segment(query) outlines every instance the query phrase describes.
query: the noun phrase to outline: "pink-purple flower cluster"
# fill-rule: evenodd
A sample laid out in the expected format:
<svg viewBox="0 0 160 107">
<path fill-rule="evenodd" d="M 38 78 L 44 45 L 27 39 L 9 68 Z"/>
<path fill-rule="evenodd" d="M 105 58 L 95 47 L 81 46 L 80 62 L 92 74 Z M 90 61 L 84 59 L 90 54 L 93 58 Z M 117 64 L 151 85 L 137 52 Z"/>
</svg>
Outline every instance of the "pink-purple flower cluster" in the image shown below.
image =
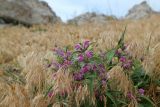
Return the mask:
<svg viewBox="0 0 160 107">
<path fill-rule="evenodd" d="M 122 67 L 125 69 L 130 69 L 132 66 L 132 60 L 128 59 L 124 56 L 121 56 L 119 60 L 122 64 Z"/>
<path fill-rule="evenodd" d="M 73 76 L 74 76 L 74 80 L 79 81 L 83 80 L 84 78 L 84 74 L 80 72 L 76 73 L 74 73 Z"/>
<path fill-rule="evenodd" d="M 138 90 L 138 91 L 140 95 L 144 95 L 145 90 L 141 88 L 139 89 Z"/>
<path fill-rule="evenodd" d="M 70 58 L 71 58 L 72 53 L 69 51 L 65 51 L 61 49 L 54 49 L 54 51 L 58 57 L 59 56 L 61 58 L 60 61 L 51 61 L 53 62 L 49 65 L 52 66 L 53 65 L 55 69 L 59 69 L 61 67 L 66 67 L 73 64 L 72 63 L 72 62 Z"/>
<path fill-rule="evenodd" d="M 85 54 L 87 58 L 92 58 L 93 54 L 93 52 L 91 51 L 86 51 Z"/>
<path fill-rule="evenodd" d="M 84 61 L 84 55 L 83 54 L 79 54 L 78 57 L 78 61 L 80 62 Z"/>
<path fill-rule="evenodd" d="M 90 43 L 90 41 L 85 41 L 83 44 L 83 48 L 86 49 L 89 47 Z"/>
<path fill-rule="evenodd" d="M 66 53 L 64 50 L 58 49 L 56 50 L 56 54 L 65 59 L 67 59 L 71 56 L 71 52 L 70 51 L 66 51 Z"/>
<path fill-rule="evenodd" d="M 77 50 L 78 51 L 82 49 L 80 44 L 76 44 L 75 46 L 75 50 Z"/>
<path fill-rule="evenodd" d="M 127 96 L 130 100 L 134 98 L 133 94 L 130 92 L 129 93 L 128 91 Z"/>
<path fill-rule="evenodd" d="M 75 52 L 77 53 L 77 56 L 75 57 L 79 64 L 79 72 L 74 73 L 73 75 L 75 80 L 79 81 L 85 79 L 84 76 L 88 73 L 96 72 L 98 76 L 99 79 L 100 77 L 100 80 L 103 85 L 106 84 L 108 77 L 106 73 L 106 70 L 104 64 L 100 63 L 102 64 L 95 64 L 97 63 L 93 64 L 94 63 L 90 64 L 90 60 L 92 59 L 94 55 L 93 51 L 89 50 L 88 48 L 90 45 L 91 44 L 90 41 L 85 41 L 82 43 L 76 44 L 74 48 L 75 48 Z M 72 59 L 72 55 L 74 52 L 73 53 L 69 51 L 65 51 L 61 49 L 56 49 L 55 51 L 58 56 L 61 57 L 62 62 L 57 62 L 51 63 L 58 69 L 63 66 L 75 65 L 74 64 L 74 60 L 76 59 Z M 122 56 L 122 49 L 120 49 L 116 51 L 116 55 L 118 56 L 119 60 L 122 63 L 122 67 L 125 69 L 127 69 L 131 68 L 132 64 L 132 61 L 128 59 L 124 56 Z M 100 58 L 104 59 L 105 55 L 104 53 L 102 58 L 101 56 Z M 81 63 L 85 65 L 81 66 L 80 65 Z"/>
<path fill-rule="evenodd" d="M 85 54 L 82 53 L 78 55 L 78 60 L 79 62 L 83 62 L 85 59 L 85 58 L 89 59 L 93 57 L 93 52 L 91 51 L 86 51 Z"/>
<path fill-rule="evenodd" d="M 78 81 L 83 80 L 84 79 L 84 75 L 92 70 L 91 65 L 87 64 L 85 65 L 81 68 L 79 72 L 74 74 L 74 79 Z"/>
<path fill-rule="evenodd" d="M 106 85 L 108 78 L 108 76 L 105 69 L 104 65 L 100 64 L 99 65 L 93 64 L 87 64 L 83 66 L 80 70 L 80 71 L 74 74 L 74 78 L 76 81 L 80 81 L 84 79 L 86 78 L 84 78 L 85 74 L 90 73 L 94 73 L 92 72 L 97 73 L 98 76 L 101 81 L 101 82 L 103 86 Z"/>
<path fill-rule="evenodd" d="M 80 43 L 75 45 L 75 50 L 80 51 L 85 50 L 89 47 L 90 43 L 90 41 L 84 41 L 83 45 L 82 43 L 81 45 Z"/>
</svg>

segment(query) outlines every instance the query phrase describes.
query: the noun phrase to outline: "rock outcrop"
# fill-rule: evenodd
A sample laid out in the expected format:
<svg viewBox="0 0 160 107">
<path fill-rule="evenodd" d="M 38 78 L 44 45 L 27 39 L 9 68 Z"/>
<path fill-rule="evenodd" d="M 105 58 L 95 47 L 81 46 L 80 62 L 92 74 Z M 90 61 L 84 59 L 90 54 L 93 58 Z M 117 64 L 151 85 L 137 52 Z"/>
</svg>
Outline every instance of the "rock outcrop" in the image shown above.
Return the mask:
<svg viewBox="0 0 160 107">
<path fill-rule="evenodd" d="M 146 1 L 143 2 L 137 5 L 133 6 L 133 8 L 131 8 L 125 18 L 128 19 L 140 19 L 148 17 L 152 14 L 155 13 L 152 9 L 148 4 Z"/>
<path fill-rule="evenodd" d="M 17 24 L 19 23 L 25 25 L 41 24 L 54 23 L 60 20 L 56 15 L 51 9 L 48 5 L 47 3 L 37 0 L 0 0 L 0 19 L 1 19 L 6 23 L 10 23 Z"/>
<path fill-rule="evenodd" d="M 87 23 L 102 24 L 106 23 L 110 20 L 114 20 L 117 18 L 113 16 L 107 16 L 103 14 L 98 14 L 94 12 L 90 13 L 88 12 L 83 14 L 82 14 L 70 20 L 68 20 L 68 23 L 71 24 L 82 25 Z"/>
<path fill-rule="evenodd" d="M 5 23 L 1 18 L 0 20 L 0 24 L 4 24 Z"/>
</svg>

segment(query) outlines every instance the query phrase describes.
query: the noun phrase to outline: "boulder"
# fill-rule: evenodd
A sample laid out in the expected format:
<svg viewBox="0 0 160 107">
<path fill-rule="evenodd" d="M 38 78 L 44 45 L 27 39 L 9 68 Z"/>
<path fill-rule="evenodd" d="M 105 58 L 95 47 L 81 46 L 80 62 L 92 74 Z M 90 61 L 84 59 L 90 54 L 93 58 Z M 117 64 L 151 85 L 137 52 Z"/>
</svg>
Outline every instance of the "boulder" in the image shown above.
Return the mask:
<svg viewBox="0 0 160 107">
<path fill-rule="evenodd" d="M 0 29 L 6 27 L 7 26 L 4 21 L 5 20 L 0 19 Z"/>
<path fill-rule="evenodd" d="M 143 2 L 137 5 L 133 6 L 133 8 L 131 8 L 125 18 L 128 19 L 140 19 L 148 17 L 152 14 L 155 13 L 152 9 L 148 4 L 146 1 Z"/>
<path fill-rule="evenodd" d="M 0 19 L 0 24 L 5 24 L 4 20 Z"/>
<path fill-rule="evenodd" d="M 82 14 L 70 20 L 68 20 L 68 23 L 71 24 L 82 25 L 87 23 L 102 24 L 106 23 L 110 20 L 114 20 L 117 18 L 113 16 L 107 16 L 103 14 L 100 14 L 93 12 L 92 13 L 88 12 L 86 13 Z"/>
<path fill-rule="evenodd" d="M 4 23 L 9 23 L 18 24 L 18 23 L 26 25 L 41 24 L 54 23 L 60 20 L 60 18 L 56 16 L 56 15 L 51 9 L 46 2 L 44 2 L 37 0 L 0 0 L 0 19 L 2 19 L 6 22 Z"/>
</svg>

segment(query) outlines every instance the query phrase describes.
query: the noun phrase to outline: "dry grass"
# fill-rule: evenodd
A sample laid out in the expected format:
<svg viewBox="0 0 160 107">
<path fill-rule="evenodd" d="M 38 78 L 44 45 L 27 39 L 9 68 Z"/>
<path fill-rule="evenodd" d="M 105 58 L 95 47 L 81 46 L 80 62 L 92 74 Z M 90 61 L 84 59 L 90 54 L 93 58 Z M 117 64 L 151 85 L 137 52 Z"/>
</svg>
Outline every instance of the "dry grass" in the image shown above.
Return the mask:
<svg viewBox="0 0 160 107">
<path fill-rule="evenodd" d="M 78 42 L 82 41 L 86 39 L 97 43 L 97 50 L 106 50 L 110 49 L 116 45 L 121 33 L 127 24 L 127 31 L 125 41 L 128 45 L 128 49 L 131 55 L 139 58 L 144 57 L 147 63 L 144 64 L 147 72 L 154 78 L 160 78 L 160 59 L 159 61 L 160 53 L 160 44 L 159 46 L 160 38 L 160 24 L 159 20 L 160 16 L 152 16 L 151 18 L 137 21 L 131 21 L 127 20 L 123 21 L 112 21 L 104 25 L 96 25 L 88 24 L 83 26 L 67 25 L 62 25 L 58 24 L 53 26 L 51 25 L 43 26 L 35 26 L 31 28 L 25 28 L 20 26 L 16 26 L 4 28 L 0 29 L 0 107 L 46 107 L 50 99 L 44 99 L 43 95 L 46 88 L 47 83 L 51 82 L 50 79 L 50 72 L 46 72 L 44 61 L 45 58 L 52 58 L 51 50 L 55 47 L 62 47 L 68 45 L 72 45 Z M 1 66 L 6 64 L 17 65 L 21 70 L 19 76 L 23 76 L 26 84 L 18 84 L 14 82 L 10 84 L 10 79 L 7 78 L 8 82 L 4 82 L 2 77 L 5 70 Z M 56 90 L 60 88 L 60 90 L 70 92 L 75 90 L 70 90 L 70 82 L 69 78 L 64 77 L 62 71 L 57 72 L 60 80 L 55 80 L 57 85 L 53 86 L 53 89 Z M 117 76 L 124 77 L 122 81 L 126 81 L 125 85 L 119 80 L 120 85 L 119 86 L 124 93 L 125 96 L 132 85 L 122 72 L 120 76 L 116 71 L 112 75 L 117 74 Z M 87 87 L 80 87 L 81 89 L 77 90 L 77 94 L 75 100 L 78 106 L 88 94 L 86 90 Z M 57 86 L 61 83 L 67 84 L 67 90 L 62 89 L 65 87 L 59 87 Z M 136 106 L 134 100 L 129 106 L 131 107 Z M 53 107 L 60 107 L 60 103 L 55 103 Z M 150 42 L 150 45 L 148 55 L 146 50 Z M 59 90 L 54 92 L 56 94 Z M 85 94 L 79 94 L 83 92 Z M 149 38 L 151 34 L 151 39 Z"/>
<path fill-rule="evenodd" d="M 116 89 L 123 92 L 124 96 L 127 96 L 128 93 L 133 91 L 132 88 L 133 90 L 133 86 L 127 75 L 124 73 L 123 68 L 122 68 L 119 66 L 115 66 L 114 69 L 113 67 L 109 73 L 110 77 L 113 82 L 111 85 L 113 89 Z"/>
</svg>

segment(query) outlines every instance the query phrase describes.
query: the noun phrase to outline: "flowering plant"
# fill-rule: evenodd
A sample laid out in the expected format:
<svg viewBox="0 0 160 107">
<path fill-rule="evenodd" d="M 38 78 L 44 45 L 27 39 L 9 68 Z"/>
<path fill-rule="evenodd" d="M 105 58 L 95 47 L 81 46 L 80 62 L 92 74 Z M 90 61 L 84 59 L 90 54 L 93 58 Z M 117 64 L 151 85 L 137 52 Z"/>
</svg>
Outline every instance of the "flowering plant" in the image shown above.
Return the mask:
<svg viewBox="0 0 160 107">
<path fill-rule="evenodd" d="M 56 60 L 55 60 L 49 64 L 49 67 L 53 67 L 55 72 L 63 69 L 65 73 L 64 73 L 63 77 L 65 74 L 69 75 L 69 82 L 65 82 L 65 76 L 61 83 L 68 83 L 68 86 L 63 86 L 63 92 L 54 93 L 57 88 L 53 88 L 55 84 L 47 90 L 48 97 L 52 99 L 51 101 L 53 106 L 53 98 L 58 98 L 59 101 L 66 101 L 66 103 L 61 103 L 61 106 L 67 105 L 70 106 L 91 107 L 95 106 L 96 107 L 104 107 L 108 106 L 110 107 L 133 106 L 141 106 L 150 107 L 154 106 L 153 102 L 146 96 L 145 89 L 147 89 L 147 84 L 149 84 L 149 76 L 144 73 L 144 70 L 141 64 L 141 60 L 134 58 L 128 54 L 126 50 L 127 46 L 124 43 L 124 38 L 125 30 L 116 47 L 106 52 L 94 52 L 93 48 L 94 44 L 89 41 L 84 41 L 83 43 L 79 43 L 74 46 L 74 49 L 71 50 L 70 47 L 63 49 L 58 48 L 54 50 L 56 56 Z M 117 75 L 113 75 L 115 72 L 123 76 L 119 78 L 116 78 Z M 61 76 L 54 76 L 53 82 L 54 82 Z M 127 81 L 130 85 L 127 89 L 124 83 Z M 120 68 L 116 71 L 113 70 L 118 66 Z M 123 71 L 121 73 L 120 69 Z M 146 106 L 146 104 L 149 105 L 150 106 Z M 126 77 L 126 81 L 124 81 L 125 79 Z M 114 83 L 115 80 L 115 85 Z"/>
</svg>

